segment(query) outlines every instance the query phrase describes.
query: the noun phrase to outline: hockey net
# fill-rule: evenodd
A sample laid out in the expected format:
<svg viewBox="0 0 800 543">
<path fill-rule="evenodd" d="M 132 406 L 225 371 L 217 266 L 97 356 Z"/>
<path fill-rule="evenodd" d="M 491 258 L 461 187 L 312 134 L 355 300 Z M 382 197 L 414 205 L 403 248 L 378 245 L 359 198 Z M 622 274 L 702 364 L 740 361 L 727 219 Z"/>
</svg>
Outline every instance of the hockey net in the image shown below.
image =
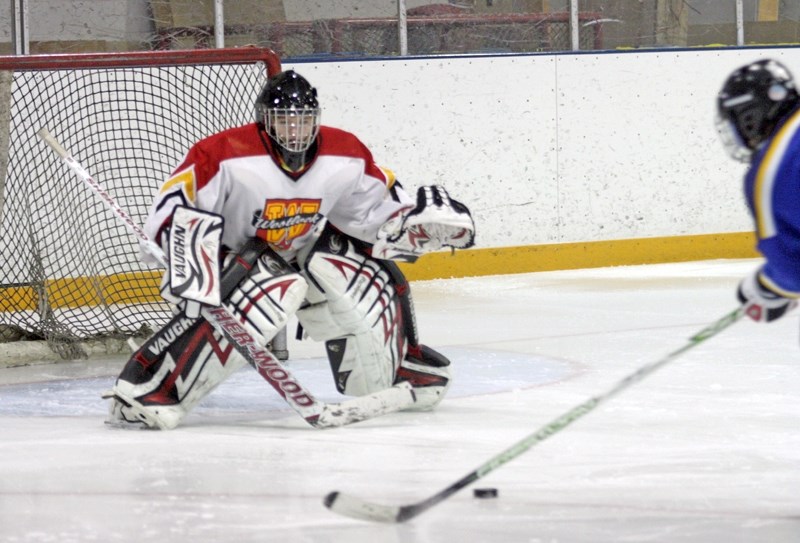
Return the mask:
<svg viewBox="0 0 800 543">
<path fill-rule="evenodd" d="M 139 224 L 143 223 L 157 187 L 171 173 L 194 142 L 217 131 L 253 121 L 255 99 L 267 76 L 280 71 L 280 60 L 270 49 L 249 48 L 76 55 L 41 55 L 0 58 L 0 86 L 2 90 L 0 134 L 0 342 L 33 339 L 46 340 L 51 349 L 67 359 L 85 356 L 81 345 L 85 340 L 145 336 L 168 321 L 170 310 L 157 293 L 162 271 L 144 266 L 138 259 L 138 246 L 125 227 L 35 135 L 45 126 L 92 174 Z"/>
</svg>

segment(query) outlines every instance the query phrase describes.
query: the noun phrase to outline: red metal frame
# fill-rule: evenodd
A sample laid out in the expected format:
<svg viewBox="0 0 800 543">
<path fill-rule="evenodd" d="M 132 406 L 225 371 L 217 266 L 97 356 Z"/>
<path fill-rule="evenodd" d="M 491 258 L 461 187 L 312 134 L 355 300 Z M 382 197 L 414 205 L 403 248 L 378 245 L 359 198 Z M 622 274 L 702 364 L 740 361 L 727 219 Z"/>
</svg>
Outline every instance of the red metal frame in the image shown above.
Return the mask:
<svg viewBox="0 0 800 543">
<path fill-rule="evenodd" d="M 140 67 L 175 65 L 230 64 L 240 64 L 264 62 L 269 76 L 281 72 L 281 62 L 279 56 L 270 48 L 248 47 L 233 48 L 126 52 L 71 54 L 14 55 L 0 56 L 0 70 L 30 71 L 45 70 L 103 68 Z"/>
</svg>

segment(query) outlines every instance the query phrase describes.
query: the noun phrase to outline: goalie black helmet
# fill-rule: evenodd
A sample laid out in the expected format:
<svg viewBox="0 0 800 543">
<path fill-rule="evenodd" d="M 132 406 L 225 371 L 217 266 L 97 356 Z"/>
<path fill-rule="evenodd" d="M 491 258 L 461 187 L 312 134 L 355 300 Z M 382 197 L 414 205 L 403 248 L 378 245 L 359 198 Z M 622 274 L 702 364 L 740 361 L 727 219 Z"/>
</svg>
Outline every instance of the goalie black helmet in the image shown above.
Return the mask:
<svg viewBox="0 0 800 543">
<path fill-rule="evenodd" d="M 800 102 L 793 77 L 784 65 L 774 60 L 764 59 L 744 66 L 736 70 L 728 77 L 717 97 L 717 128 L 728 153 L 737 160 L 748 161 L 754 152 L 773 132 L 782 119 L 797 107 Z"/>
<path fill-rule="evenodd" d="M 309 155 L 313 156 L 314 147 L 320 124 L 320 110 L 316 90 L 304 77 L 292 70 L 287 70 L 269 78 L 256 100 L 256 111 L 257 121 L 263 123 L 266 132 L 277 146 L 286 167 L 295 171 L 302 168 L 308 161 Z"/>
</svg>

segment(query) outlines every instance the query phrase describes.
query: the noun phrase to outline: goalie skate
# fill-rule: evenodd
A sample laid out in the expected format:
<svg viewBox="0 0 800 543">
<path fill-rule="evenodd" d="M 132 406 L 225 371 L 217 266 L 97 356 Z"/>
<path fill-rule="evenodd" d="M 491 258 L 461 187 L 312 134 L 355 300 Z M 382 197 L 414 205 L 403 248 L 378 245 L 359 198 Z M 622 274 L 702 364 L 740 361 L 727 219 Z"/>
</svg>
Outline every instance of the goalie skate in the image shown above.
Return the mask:
<svg viewBox="0 0 800 543">
<path fill-rule="evenodd" d="M 135 400 L 125 397 L 117 390 L 110 390 L 102 394 L 102 399 L 110 399 L 109 413 L 105 423 L 116 428 L 141 429 L 169 429 L 175 426 L 180 419 L 180 416 L 170 415 L 166 412 L 169 408 L 162 409 L 160 413 L 154 413 Z M 166 422 L 175 420 L 173 425 Z"/>
<path fill-rule="evenodd" d="M 408 410 L 415 411 L 424 411 L 433 409 L 441 402 L 449 389 L 451 378 L 450 361 L 440 353 L 424 345 L 410 346 L 407 355 L 396 372 L 395 383 L 406 381 L 410 383 L 418 401 Z"/>
</svg>

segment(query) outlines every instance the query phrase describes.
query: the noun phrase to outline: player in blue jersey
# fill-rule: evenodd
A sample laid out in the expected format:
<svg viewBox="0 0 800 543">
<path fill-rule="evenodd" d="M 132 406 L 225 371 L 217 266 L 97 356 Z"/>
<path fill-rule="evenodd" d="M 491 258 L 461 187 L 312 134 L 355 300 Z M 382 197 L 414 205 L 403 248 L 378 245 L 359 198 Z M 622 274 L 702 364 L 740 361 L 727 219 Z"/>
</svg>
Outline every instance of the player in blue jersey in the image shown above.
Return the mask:
<svg viewBox="0 0 800 543">
<path fill-rule="evenodd" d="M 754 220 L 758 249 L 765 259 L 765 263 L 742 281 L 738 288 L 738 299 L 749 306 L 746 314 L 756 321 L 767 322 L 775 320 L 797 305 L 800 294 L 800 99 L 794 80 L 787 68 L 775 60 L 765 59 L 744 66 L 734 71 L 725 82 L 717 98 L 718 128 L 722 140 L 731 157 L 751 164 L 744 178 L 745 196 Z"/>
</svg>

